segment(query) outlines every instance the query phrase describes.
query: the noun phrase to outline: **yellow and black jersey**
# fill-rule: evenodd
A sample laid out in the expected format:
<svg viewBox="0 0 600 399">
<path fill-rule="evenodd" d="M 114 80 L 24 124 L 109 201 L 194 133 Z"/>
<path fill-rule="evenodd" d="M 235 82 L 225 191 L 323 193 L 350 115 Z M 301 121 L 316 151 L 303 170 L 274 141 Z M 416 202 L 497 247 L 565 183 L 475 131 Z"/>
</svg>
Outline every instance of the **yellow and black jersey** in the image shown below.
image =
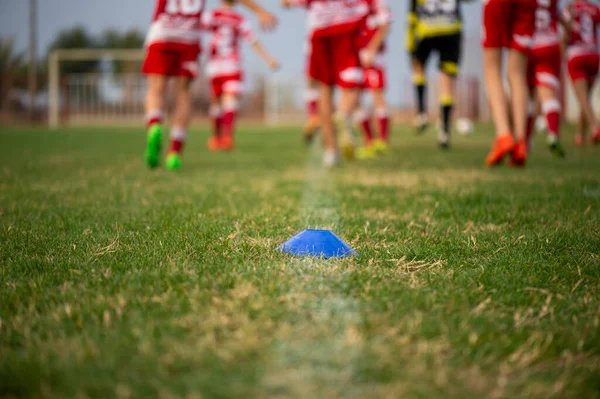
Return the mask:
<svg viewBox="0 0 600 399">
<path fill-rule="evenodd" d="M 463 1 L 472 1 L 470 0 L 410 0 L 409 21 L 409 28 L 407 34 L 407 47 L 411 52 L 414 48 L 416 43 L 424 39 L 442 36 L 456 35 L 462 33 L 462 16 L 460 4 Z"/>
</svg>

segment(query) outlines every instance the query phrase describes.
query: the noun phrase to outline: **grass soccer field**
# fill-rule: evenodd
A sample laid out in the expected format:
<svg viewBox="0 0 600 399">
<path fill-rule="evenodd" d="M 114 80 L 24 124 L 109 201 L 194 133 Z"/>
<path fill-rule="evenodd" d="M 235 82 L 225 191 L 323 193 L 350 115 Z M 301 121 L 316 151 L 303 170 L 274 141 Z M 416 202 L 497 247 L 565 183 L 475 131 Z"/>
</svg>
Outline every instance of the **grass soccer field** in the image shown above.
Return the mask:
<svg viewBox="0 0 600 399">
<path fill-rule="evenodd" d="M 571 145 L 572 131 L 566 131 L 567 160 L 553 160 L 540 136 L 527 169 L 484 169 L 483 160 L 491 140 L 490 129 L 483 125 L 473 137 L 456 137 L 452 152 L 439 152 L 432 134 L 415 138 L 408 130 L 396 129 L 391 153 L 377 161 L 351 164 L 329 172 L 321 168 L 318 146 L 304 148 L 295 129 L 241 129 L 235 154 L 213 154 L 204 149 L 208 131 L 192 131 L 181 172 L 148 171 L 143 163 L 144 133 L 130 128 L 67 129 L 61 132 L 24 128 L 0 128 L 0 397 L 131 398 L 569 398 L 599 398 L 600 390 L 600 148 L 578 149 Z M 359 252 L 360 257 L 340 260 L 293 258 L 275 251 L 278 245 L 307 227 L 330 228 Z"/>
</svg>

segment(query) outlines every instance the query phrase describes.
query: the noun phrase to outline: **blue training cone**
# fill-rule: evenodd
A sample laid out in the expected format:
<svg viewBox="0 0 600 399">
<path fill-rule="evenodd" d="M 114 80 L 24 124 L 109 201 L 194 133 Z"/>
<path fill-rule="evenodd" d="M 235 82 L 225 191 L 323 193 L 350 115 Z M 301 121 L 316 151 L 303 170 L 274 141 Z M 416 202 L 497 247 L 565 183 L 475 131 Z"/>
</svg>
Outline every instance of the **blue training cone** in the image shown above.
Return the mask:
<svg viewBox="0 0 600 399">
<path fill-rule="evenodd" d="M 307 229 L 295 236 L 278 247 L 279 251 L 292 255 L 299 256 L 310 256 L 326 258 L 357 256 L 359 254 L 349 246 L 332 232 L 328 230 L 317 230 Z"/>
</svg>

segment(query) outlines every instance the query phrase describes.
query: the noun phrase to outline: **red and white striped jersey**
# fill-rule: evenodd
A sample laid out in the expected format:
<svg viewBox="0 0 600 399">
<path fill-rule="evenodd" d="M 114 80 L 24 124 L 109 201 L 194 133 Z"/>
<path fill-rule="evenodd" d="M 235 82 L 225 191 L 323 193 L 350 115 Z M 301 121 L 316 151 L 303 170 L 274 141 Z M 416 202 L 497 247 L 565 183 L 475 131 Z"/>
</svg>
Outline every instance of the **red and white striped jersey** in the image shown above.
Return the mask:
<svg viewBox="0 0 600 399">
<path fill-rule="evenodd" d="M 299 5 L 306 5 L 308 12 L 308 25 L 311 38 L 312 37 L 330 36 L 354 32 L 358 30 L 369 12 L 369 1 L 365 0 L 293 0 Z"/>
<path fill-rule="evenodd" d="M 232 8 L 223 7 L 203 14 L 202 21 L 202 28 L 210 31 L 209 52 L 209 58 L 207 66 L 207 75 L 210 77 L 232 75 L 242 71 L 241 59 L 242 60 L 240 45 L 242 39 L 252 43 L 257 40 L 255 35 L 250 25 L 246 19 Z"/>
<path fill-rule="evenodd" d="M 533 38 L 532 52 L 541 51 L 553 47 L 558 47 L 560 44 L 559 17 L 559 0 L 537 0 L 537 7 L 535 17 L 535 32 Z"/>
<path fill-rule="evenodd" d="M 363 24 L 360 31 L 359 42 L 360 48 L 366 48 L 380 27 L 391 22 L 391 12 L 385 0 L 367 0 L 369 7 L 368 15 Z M 380 54 L 385 52 L 385 43 L 379 50 Z"/>
<path fill-rule="evenodd" d="M 594 54 L 598 54 L 598 47 L 597 30 L 600 23 L 600 8 L 590 1 L 582 0 L 576 0 L 565 9 L 565 18 L 572 23 L 572 30 L 569 36 L 567 52 L 567 56 L 571 58 L 582 55 Z"/>
<path fill-rule="evenodd" d="M 200 50 L 201 29 L 200 22 L 206 0 L 157 0 L 152 23 L 146 37 L 146 47 L 152 47 L 158 46 L 165 47 L 194 47 Z"/>
</svg>

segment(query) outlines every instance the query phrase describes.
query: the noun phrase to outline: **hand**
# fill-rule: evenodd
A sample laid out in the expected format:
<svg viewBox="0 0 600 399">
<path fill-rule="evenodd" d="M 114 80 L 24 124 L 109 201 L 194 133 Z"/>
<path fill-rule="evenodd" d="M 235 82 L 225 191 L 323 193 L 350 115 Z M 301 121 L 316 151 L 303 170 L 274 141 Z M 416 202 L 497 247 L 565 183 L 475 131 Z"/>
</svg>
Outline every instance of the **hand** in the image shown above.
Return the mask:
<svg viewBox="0 0 600 399">
<path fill-rule="evenodd" d="M 276 60 L 270 60 L 268 63 L 269 66 L 271 70 L 276 71 L 280 68 L 280 65 L 278 61 Z"/>
<path fill-rule="evenodd" d="M 258 13 L 258 16 L 259 22 L 263 30 L 268 31 L 269 31 L 273 30 L 276 26 L 278 22 L 278 20 L 276 16 L 266 11 L 261 11 L 263 12 Z"/>
<path fill-rule="evenodd" d="M 286 8 L 290 8 L 292 5 L 290 0 L 281 0 L 281 2 L 282 6 Z"/>
<path fill-rule="evenodd" d="M 361 51 L 359 55 L 360 57 L 361 65 L 366 68 L 368 68 L 372 66 L 374 62 L 375 57 L 375 53 L 371 50 L 370 49 L 366 49 Z"/>
</svg>

